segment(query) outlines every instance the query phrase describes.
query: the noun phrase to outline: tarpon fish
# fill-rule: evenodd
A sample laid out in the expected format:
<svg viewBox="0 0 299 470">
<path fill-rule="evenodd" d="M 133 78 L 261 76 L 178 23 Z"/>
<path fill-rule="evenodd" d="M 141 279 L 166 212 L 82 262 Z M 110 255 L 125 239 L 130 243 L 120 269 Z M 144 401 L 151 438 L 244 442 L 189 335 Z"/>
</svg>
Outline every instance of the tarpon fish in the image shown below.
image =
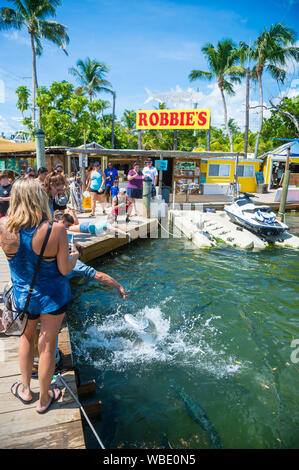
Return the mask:
<svg viewBox="0 0 299 470">
<path fill-rule="evenodd" d="M 157 330 L 155 324 L 149 319 L 145 317 L 136 317 L 131 314 L 125 314 L 124 317 L 125 321 L 131 326 L 138 336 L 139 339 L 146 343 L 155 344 L 157 337 Z"/>
<path fill-rule="evenodd" d="M 276 387 L 272 390 L 277 401 L 278 411 L 278 416 L 282 409 L 281 399 L 280 394 L 281 394 L 278 373 L 272 373 L 275 368 L 279 369 L 283 368 L 284 364 L 277 352 L 275 352 L 275 358 L 273 361 L 273 351 L 269 351 L 268 346 L 264 345 L 260 338 L 256 327 L 253 321 L 246 312 L 245 314 L 240 314 L 242 318 L 246 320 L 248 325 L 252 332 L 251 336 L 258 349 L 263 357 L 263 361 L 270 370 L 273 376 L 273 381 Z"/>
<path fill-rule="evenodd" d="M 218 449 L 222 449 L 223 447 L 218 434 L 213 425 L 206 414 L 204 410 L 199 403 L 195 403 L 190 396 L 185 393 L 184 389 L 177 384 L 175 380 L 171 379 L 170 378 L 169 383 L 170 387 L 174 390 L 179 399 L 183 402 L 189 415 L 195 422 L 199 424 L 206 433 L 208 437 L 214 448 Z"/>
<path fill-rule="evenodd" d="M 197 92 L 190 88 L 184 91 L 177 85 L 175 90 L 172 89 L 168 92 L 157 94 L 151 93 L 146 87 L 145 89 L 148 95 L 148 97 L 144 104 L 147 104 L 150 100 L 155 100 L 162 104 L 163 103 L 171 104 L 188 103 L 192 104 L 197 103 L 202 99 L 203 95 L 201 92 Z"/>
</svg>

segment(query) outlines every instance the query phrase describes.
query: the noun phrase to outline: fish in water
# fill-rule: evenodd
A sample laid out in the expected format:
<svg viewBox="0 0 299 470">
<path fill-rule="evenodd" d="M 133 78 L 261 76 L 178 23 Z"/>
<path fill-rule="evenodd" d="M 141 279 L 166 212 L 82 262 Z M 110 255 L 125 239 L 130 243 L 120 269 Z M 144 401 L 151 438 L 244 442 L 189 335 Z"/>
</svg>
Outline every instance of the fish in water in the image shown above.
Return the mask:
<svg viewBox="0 0 299 470">
<path fill-rule="evenodd" d="M 157 330 L 155 324 L 149 319 L 145 317 L 136 317 L 131 314 L 125 314 L 124 317 L 125 321 L 132 327 L 138 336 L 138 339 L 145 343 L 149 343 L 152 344 L 156 343 L 157 335 Z"/>
<path fill-rule="evenodd" d="M 222 449 L 223 447 L 218 434 L 213 425 L 206 414 L 204 410 L 199 403 L 195 403 L 190 396 L 185 393 L 184 389 L 177 384 L 175 380 L 171 379 L 170 378 L 169 383 L 170 387 L 172 388 L 178 397 L 184 404 L 188 413 L 193 420 L 201 426 L 201 427 L 206 433 L 210 441 L 216 449 Z"/>
</svg>

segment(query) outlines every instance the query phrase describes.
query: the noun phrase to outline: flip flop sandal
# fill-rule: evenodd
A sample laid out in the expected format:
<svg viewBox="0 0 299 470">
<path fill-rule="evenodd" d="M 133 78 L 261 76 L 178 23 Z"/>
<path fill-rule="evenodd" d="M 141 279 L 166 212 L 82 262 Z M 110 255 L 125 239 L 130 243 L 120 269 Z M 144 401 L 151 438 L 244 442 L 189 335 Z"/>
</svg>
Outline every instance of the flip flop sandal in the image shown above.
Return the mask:
<svg viewBox="0 0 299 470">
<path fill-rule="evenodd" d="M 47 412 L 53 403 L 59 399 L 61 395 L 61 391 L 58 387 L 54 385 L 51 389 L 52 393 L 52 396 L 49 404 L 45 410 L 41 411 L 36 410 L 38 414 L 43 414 Z M 55 398 L 55 394 L 54 390 L 55 388 L 59 390 L 60 392 L 58 396 L 56 397 Z"/>
<path fill-rule="evenodd" d="M 29 400 L 24 400 L 18 393 L 19 386 L 23 384 L 20 382 L 16 382 L 12 385 L 11 389 L 11 393 L 17 398 L 24 404 L 30 404 L 32 402 L 32 398 Z M 13 388 L 16 384 L 15 392 L 13 392 Z"/>
</svg>

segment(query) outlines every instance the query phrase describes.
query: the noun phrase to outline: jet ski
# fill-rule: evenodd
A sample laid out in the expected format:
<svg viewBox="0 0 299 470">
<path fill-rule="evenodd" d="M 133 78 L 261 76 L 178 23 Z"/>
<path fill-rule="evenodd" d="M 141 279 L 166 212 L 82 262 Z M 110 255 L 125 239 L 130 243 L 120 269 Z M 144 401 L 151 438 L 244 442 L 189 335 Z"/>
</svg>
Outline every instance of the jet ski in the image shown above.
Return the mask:
<svg viewBox="0 0 299 470">
<path fill-rule="evenodd" d="M 280 235 L 285 231 L 289 229 L 287 225 L 277 220 L 276 215 L 272 212 L 270 207 L 265 205 L 261 206 L 256 206 L 250 198 L 248 194 L 243 195 L 245 196 L 234 197 L 234 203 L 224 206 L 224 210 L 235 224 L 242 226 L 251 231 L 265 238 Z"/>
</svg>

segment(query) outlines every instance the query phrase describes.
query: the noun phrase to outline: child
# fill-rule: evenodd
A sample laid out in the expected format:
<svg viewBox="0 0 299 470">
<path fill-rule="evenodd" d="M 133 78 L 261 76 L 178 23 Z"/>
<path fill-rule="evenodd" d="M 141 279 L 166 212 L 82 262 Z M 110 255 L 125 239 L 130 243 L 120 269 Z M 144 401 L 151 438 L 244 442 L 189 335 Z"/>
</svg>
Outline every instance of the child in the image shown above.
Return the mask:
<svg viewBox="0 0 299 470">
<path fill-rule="evenodd" d="M 132 209 L 132 203 L 129 199 L 125 188 L 121 188 L 119 191 L 119 195 L 116 195 L 112 200 L 112 210 L 111 214 L 113 215 L 114 219 L 114 221 L 117 221 L 117 216 L 119 215 L 126 214 L 126 222 L 129 222 Z"/>
<path fill-rule="evenodd" d="M 113 202 L 113 198 L 118 195 L 119 189 L 118 184 L 118 180 L 117 177 L 114 181 L 113 185 L 111 189 L 111 199 Z"/>
</svg>

